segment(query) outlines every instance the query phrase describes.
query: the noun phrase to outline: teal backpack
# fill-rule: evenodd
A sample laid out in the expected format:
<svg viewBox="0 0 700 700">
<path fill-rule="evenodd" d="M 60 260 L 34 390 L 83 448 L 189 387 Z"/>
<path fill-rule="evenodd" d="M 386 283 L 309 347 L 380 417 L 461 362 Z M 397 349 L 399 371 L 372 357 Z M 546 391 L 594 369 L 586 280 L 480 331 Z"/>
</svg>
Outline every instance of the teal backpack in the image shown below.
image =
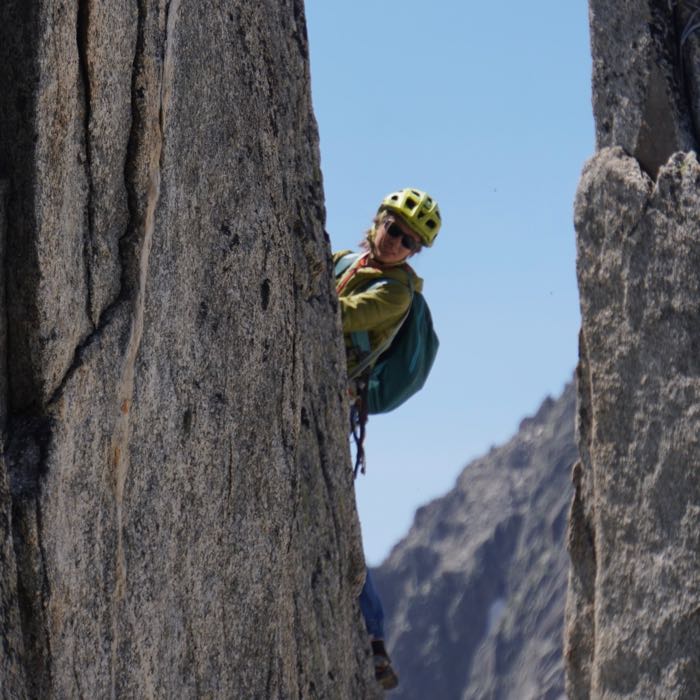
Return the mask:
<svg viewBox="0 0 700 700">
<path fill-rule="evenodd" d="M 379 414 L 394 410 L 423 387 L 432 367 L 439 345 L 439 341 L 434 329 L 429 308 L 422 294 L 414 290 L 409 278 L 412 301 L 406 314 L 391 337 L 381 346 L 370 352 L 368 332 L 357 332 L 351 334 L 353 344 L 358 350 L 362 359 L 349 378 L 356 379 L 369 370 L 367 385 L 367 410 L 369 414 Z M 335 268 L 336 280 L 361 256 L 356 254 L 348 254 L 338 261 Z M 371 283 L 365 289 L 384 284 L 402 284 L 396 280 L 384 278 Z"/>
</svg>

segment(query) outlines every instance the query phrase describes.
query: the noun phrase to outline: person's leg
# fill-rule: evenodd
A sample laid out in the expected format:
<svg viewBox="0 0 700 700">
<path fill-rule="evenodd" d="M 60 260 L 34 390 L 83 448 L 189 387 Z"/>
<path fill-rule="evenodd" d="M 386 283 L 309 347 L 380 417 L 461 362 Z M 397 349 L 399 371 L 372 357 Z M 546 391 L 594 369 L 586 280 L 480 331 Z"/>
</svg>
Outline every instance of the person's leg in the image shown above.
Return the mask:
<svg viewBox="0 0 700 700">
<path fill-rule="evenodd" d="M 368 568 L 366 575 L 364 586 L 359 598 L 360 607 L 364 618 L 368 634 L 374 639 L 384 639 L 384 630 L 383 626 L 384 618 L 384 613 L 381 601 L 373 583 L 370 573 Z"/>
<path fill-rule="evenodd" d="M 384 614 L 382 604 L 371 577 L 369 570 L 367 570 L 364 586 L 359 598 L 360 605 L 367 631 L 370 637 L 376 678 L 383 688 L 388 690 L 394 688 L 398 685 L 398 677 L 391 665 L 391 660 L 384 646 Z"/>
</svg>

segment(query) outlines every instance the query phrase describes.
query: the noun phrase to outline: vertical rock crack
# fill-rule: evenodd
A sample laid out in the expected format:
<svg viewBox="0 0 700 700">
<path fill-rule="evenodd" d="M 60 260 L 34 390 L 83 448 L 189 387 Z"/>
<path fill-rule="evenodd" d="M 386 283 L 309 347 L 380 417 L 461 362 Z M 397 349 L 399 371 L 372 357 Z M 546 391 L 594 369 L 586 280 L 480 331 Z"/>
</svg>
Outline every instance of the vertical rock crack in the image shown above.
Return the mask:
<svg viewBox="0 0 700 700">
<path fill-rule="evenodd" d="M 79 0 L 76 25 L 76 39 L 78 54 L 79 73 L 81 77 L 84 108 L 85 171 L 87 187 L 86 216 L 86 224 L 83 250 L 86 291 L 86 307 L 87 317 L 94 328 L 98 322 L 93 318 L 92 289 L 92 274 L 94 215 L 94 188 L 92 172 L 92 147 L 90 134 L 91 110 L 92 95 L 91 91 L 90 72 L 88 62 L 90 11 L 90 0 Z"/>
<path fill-rule="evenodd" d="M 172 0 L 167 7 L 166 30 L 164 41 L 164 60 L 161 73 L 159 97 L 159 113 L 156 136 L 150 155 L 145 208 L 142 220 L 137 223 L 137 235 L 140 240 L 140 250 L 136 261 L 137 265 L 136 276 L 137 283 L 133 299 L 132 321 L 127 348 L 117 394 L 119 403 L 118 418 L 113 438 L 112 450 L 113 464 L 113 485 L 116 510 L 116 527 L 115 588 L 113 594 L 112 617 L 112 697 L 117 698 L 116 670 L 118 663 L 119 634 L 118 617 L 118 605 L 126 594 L 127 578 L 123 531 L 123 506 L 124 494 L 129 471 L 130 411 L 134 395 L 136 363 L 143 335 L 148 271 L 155 226 L 156 211 L 160 196 L 163 153 L 167 115 L 171 97 L 174 68 L 173 41 L 174 27 L 179 7 L 179 0 Z M 140 7 L 139 23 L 143 22 L 143 12 Z"/>
</svg>

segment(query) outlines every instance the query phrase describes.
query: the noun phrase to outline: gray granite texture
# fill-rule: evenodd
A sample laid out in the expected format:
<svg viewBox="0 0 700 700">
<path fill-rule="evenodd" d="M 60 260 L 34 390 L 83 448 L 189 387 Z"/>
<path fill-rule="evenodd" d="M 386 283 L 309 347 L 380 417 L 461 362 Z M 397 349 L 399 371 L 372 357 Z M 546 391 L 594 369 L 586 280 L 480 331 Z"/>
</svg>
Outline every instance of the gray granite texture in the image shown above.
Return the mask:
<svg viewBox="0 0 700 700">
<path fill-rule="evenodd" d="M 593 68 L 593 108 L 596 124 L 596 147 L 621 146 L 638 160 L 642 168 L 653 177 L 674 151 L 694 149 L 696 142 L 691 96 L 687 88 L 700 73 L 693 64 L 694 35 L 685 40 L 683 32 L 691 18 L 688 12 L 689 3 L 673 0 L 589 0 Z"/>
<path fill-rule="evenodd" d="M 585 698 L 691 700 L 700 697 L 700 411 L 700 279 L 700 170 L 695 151 L 698 142 L 700 55 L 696 3 L 684 0 L 615 2 L 590 0 L 593 59 L 593 95 L 598 151 L 585 166 L 576 199 L 577 267 L 582 317 L 580 348 L 577 431 L 581 460 L 574 470 L 575 492 L 569 527 L 569 546 L 572 562 L 568 592 L 565 650 L 568 697 L 577 700 Z"/>
<path fill-rule="evenodd" d="M 585 167 L 577 197 L 578 271 L 582 316 L 579 375 L 578 441 L 582 460 L 575 470 L 576 492 L 570 523 L 571 576 L 568 602 L 566 650 L 569 698 L 700 698 L 700 478 L 700 354 L 700 168 L 694 153 L 677 153 L 661 169 L 654 183 L 621 148 L 601 150 Z"/>
<path fill-rule="evenodd" d="M 563 629 L 568 560 L 565 544 L 566 522 L 572 495 L 571 468 L 577 457 L 574 434 L 576 392 L 572 382 L 557 400 L 547 399 L 534 416 L 523 420 L 517 433 L 505 444 L 476 459 L 465 468 L 451 491 L 418 510 L 410 531 L 372 575 L 385 603 L 388 645 L 402 682 L 392 697 L 416 700 L 433 697 L 442 700 L 559 700 L 564 694 Z"/>
<path fill-rule="evenodd" d="M 0 160 L 3 273 L 0 318 L 0 412 L 3 446 L 0 462 L 0 694 L 3 698 L 134 697 L 173 698 L 373 698 L 376 690 L 355 597 L 364 566 L 349 461 L 342 379 L 345 368 L 326 237 L 317 132 L 310 101 L 308 50 L 302 1 L 144 0 L 6 0 L 0 6 Z"/>
</svg>

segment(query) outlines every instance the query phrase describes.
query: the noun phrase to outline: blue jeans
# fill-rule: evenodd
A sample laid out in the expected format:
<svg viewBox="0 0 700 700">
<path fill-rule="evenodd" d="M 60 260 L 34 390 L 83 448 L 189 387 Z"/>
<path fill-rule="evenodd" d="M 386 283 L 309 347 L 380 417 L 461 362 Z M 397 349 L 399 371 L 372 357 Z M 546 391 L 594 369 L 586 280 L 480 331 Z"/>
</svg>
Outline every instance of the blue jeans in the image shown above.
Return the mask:
<svg viewBox="0 0 700 700">
<path fill-rule="evenodd" d="M 365 583 L 359 598 L 359 603 L 365 622 L 368 634 L 375 639 L 384 639 L 384 613 L 381 601 L 372 581 L 369 570 L 367 568 Z"/>
</svg>

